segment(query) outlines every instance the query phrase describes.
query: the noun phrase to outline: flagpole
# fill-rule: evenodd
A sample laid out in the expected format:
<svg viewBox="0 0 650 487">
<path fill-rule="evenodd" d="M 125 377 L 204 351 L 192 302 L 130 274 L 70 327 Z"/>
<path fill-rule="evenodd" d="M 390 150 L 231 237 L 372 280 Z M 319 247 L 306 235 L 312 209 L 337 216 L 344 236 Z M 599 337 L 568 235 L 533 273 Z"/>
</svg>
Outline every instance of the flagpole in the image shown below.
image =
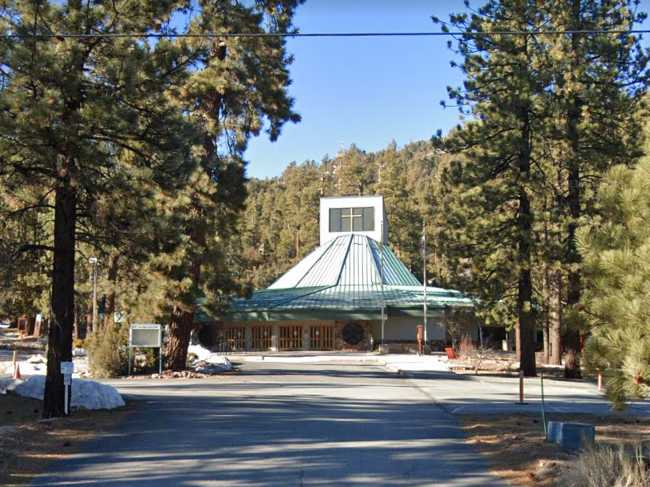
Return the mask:
<svg viewBox="0 0 650 487">
<path fill-rule="evenodd" d="M 381 254 L 380 263 L 381 297 L 381 345 L 384 346 L 385 328 L 385 309 L 384 286 L 384 248 L 383 237 L 384 239 L 383 220 L 380 225 L 380 236 Z"/>
<path fill-rule="evenodd" d="M 423 220 L 422 248 L 423 262 L 423 314 L 424 336 L 424 341 L 426 345 L 428 342 L 428 330 L 427 307 L 427 281 L 426 258 L 426 224 Z"/>
</svg>

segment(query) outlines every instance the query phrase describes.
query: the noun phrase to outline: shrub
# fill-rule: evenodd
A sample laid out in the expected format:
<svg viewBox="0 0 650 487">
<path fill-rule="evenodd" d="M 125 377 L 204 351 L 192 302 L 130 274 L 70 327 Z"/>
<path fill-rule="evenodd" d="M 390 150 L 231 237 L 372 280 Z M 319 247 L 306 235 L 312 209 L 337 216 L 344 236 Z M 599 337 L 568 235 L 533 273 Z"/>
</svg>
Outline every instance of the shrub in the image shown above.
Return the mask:
<svg viewBox="0 0 650 487">
<path fill-rule="evenodd" d="M 90 371 L 93 377 L 102 378 L 110 378 L 125 374 L 128 368 L 128 327 L 115 324 L 110 324 L 105 327 L 99 329 L 90 335 L 86 340 L 86 345 L 88 354 L 89 366 Z"/>
<path fill-rule="evenodd" d="M 615 448 L 607 446 L 595 446 L 584 451 L 566 474 L 561 485 L 568 487 L 650 487 L 650 476 L 647 469 L 641 446 L 636 447 L 634 452 L 627 451 L 624 447 Z"/>
</svg>

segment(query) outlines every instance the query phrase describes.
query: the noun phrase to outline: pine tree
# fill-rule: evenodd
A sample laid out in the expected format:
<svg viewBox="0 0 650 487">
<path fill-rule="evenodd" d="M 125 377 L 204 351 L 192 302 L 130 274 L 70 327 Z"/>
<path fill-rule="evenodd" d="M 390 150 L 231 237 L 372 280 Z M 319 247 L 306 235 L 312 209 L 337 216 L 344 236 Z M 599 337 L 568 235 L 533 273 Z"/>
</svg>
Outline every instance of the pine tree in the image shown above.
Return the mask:
<svg viewBox="0 0 650 487">
<path fill-rule="evenodd" d="M 190 335 L 196 326 L 195 321 L 198 305 L 202 302 L 215 314 L 224 310 L 230 293 L 237 289 L 237 280 L 230 276 L 225 250 L 236 229 L 237 219 L 245 201 L 245 165 L 243 154 L 251 137 L 260 134 L 266 123 L 271 141 L 279 136 L 283 124 L 289 121 L 297 122 L 301 118 L 293 110 L 293 100 L 286 91 L 290 82 L 288 68 L 291 59 L 286 53 L 284 37 L 229 37 L 228 42 L 210 37 L 178 41 L 181 48 L 188 41 L 190 49 L 198 53 L 193 72 L 173 95 L 176 102 L 196 119 L 202 121 L 200 163 L 181 199 L 171 203 L 177 215 L 182 215 L 180 225 L 187 237 L 169 262 L 165 262 L 170 282 L 167 295 L 171 308 L 170 333 L 166 354 L 169 367 L 175 370 L 185 368 Z M 189 32 L 288 32 L 292 30 L 292 19 L 297 0 L 271 0 L 244 6 L 237 2 L 205 2 L 199 15 L 189 23 Z"/>
<path fill-rule="evenodd" d="M 648 54 L 641 48 L 638 38 L 631 34 L 616 35 L 603 33 L 585 34 L 574 31 L 627 31 L 645 18 L 645 14 L 637 13 L 638 0 L 572 0 L 568 2 L 550 2 L 543 7 L 548 11 L 549 28 L 560 31 L 567 30 L 575 33 L 545 38 L 553 73 L 552 93 L 557 114 L 557 129 L 548 139 L 557 147 L 560 199 L 560 214 L 564 215 L 564 233 L 565 249 L 562 261 L 567 275 L 565 316 L 567 357 L 565 373 L 568 378 L 580 375 L 578 356 L 580 330 L 584 330 L 584 319 L 579 312 L 583 286 L 581 276 L 581 256 L 577 245 L 576 234 L 581 227 L 588 224 L 596 213 L 593 201 L 601 177 L 612 164 L 632 164 L 638 156 L 639 123 L 635 117 L 640 97 L 647 85 Z"/>
<path fill-rule="evenodd" d="M 348 149 L 341 152 L 333 162 L 333 172 L 335 176 L 336 195 L 343 196 L 360 196 L 372 194 L 372 187 L 375 180 L 375 172 L 372 168 L 372 161 L 366 152 L 361 150 L 353 144 Z"/>
<path fill-rule="evenodd" d="M 534 153 L 546 114 L 538 103 L 548 84 L 538 65 L 539 57 L 533 32 L 542 28 L 544 19 L 535 5 L 524 0 L 488 1 L 474 14 L 451 15 L 450 24 L 463 32 L 458 41 L 458 51 L 463 59 L 461 67 L 466 79 L 463 88 L 449 90 L 450 97 L 462 108 L 468 107 L 475 119 L 459 127 L 445 142 L 446 149 L 463 155 L 461 177 L 463 192 L 461 196 L 468 226 L 466 258 L 476 263 L 486 279 L 498 285 L 488 289 L 489 294 L 483 296 L 497 307 L 507 302 L 508 295 L 514 295 L 519 339 L 520 366 L 526 376 L 535 376 L 535 335 L 536 323 L 532 277 L 534 246 L 534 192 L 541 174 L 534 162 Z M 529 31 L 532 35 L 512 36 L 507 34 L 490 36 L 477 35 L 485 31 Z"/>
<path fill-rule="evenodd" d="M 44 200 L 53 208 L 54 224 L 52 240 L 52 321 L 48 342 L 48 364 L 43 415 L 49 417 L 63 415 L 63 380 L 59 363 L 71 360 L 72 331 L 75 312 L 75 270 L 77 242 L 83 238 L 91 240 L 96 229 L 93 225 L 94 204 L 102 195 L 129 198 L 137 205 L 137 191 L 119 194 L 134 172 L 147 172 L 147 181 L 172 188 L 183 182 L 185 173 L 195 163 L 189 148 L 195 139 L 193 125 L 171 104 L 165 92 L 187 75 L 184 67 L 192 53 L 163 39 L 151 44 L 143 37 L 50 37 L 51 32 L 90 34 L 125 32 L 157 32 L 167 28 L 174 12 L 184 7 L 184 2 L 149 3 L 137 2 L 116 9 L 114 4 L 71 2 L 4 2 L 0 10 L 1 49 L 4 69 L 0 98 L 0 177 L 4 188 L 31 187 L 34 199 L 28 206 Z"/>
<path fill-rule="evenodd" d="M 586 307 L 586 313 L 592 326 L 591 335 L 586 341 L 585 354 L 585 365 L 590 371 L 605 374 L 607 396 L 620 408 L 630 398 L 646 397 L 650 389 L 650 326 L 648 320 L 650 312 L 650 227 L 647 222 L 650 218 L 650 144 L 646 143 L 646 155 L 634 170 L 619 165 L 608 171 L 597 195 L 601 216 L 589 227 L 582 227 L 578 233 L 579 249 L 583 258 L 585 288 L 583 297 Z"/>
</svg>

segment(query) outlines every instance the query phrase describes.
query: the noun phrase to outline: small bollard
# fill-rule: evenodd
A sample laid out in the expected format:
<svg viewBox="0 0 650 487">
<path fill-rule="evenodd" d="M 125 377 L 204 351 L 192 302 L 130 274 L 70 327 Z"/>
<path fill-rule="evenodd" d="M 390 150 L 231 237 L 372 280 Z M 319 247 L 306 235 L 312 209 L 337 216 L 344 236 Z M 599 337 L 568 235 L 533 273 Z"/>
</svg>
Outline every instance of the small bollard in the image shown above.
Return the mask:
<svg viewBox="0 0 650 487">
<path fill-rule="evenodd" d="M 519 404 L 524 404 L 524 374 L 523 370 L 519 370 Z"/>
<path fill-rule="evenodd" d="M 599 392 L 601 392 L 603 388 L 603 382 L 602 373 L 599 372 L 597 376 L 597 387 Z"/>
</svg>

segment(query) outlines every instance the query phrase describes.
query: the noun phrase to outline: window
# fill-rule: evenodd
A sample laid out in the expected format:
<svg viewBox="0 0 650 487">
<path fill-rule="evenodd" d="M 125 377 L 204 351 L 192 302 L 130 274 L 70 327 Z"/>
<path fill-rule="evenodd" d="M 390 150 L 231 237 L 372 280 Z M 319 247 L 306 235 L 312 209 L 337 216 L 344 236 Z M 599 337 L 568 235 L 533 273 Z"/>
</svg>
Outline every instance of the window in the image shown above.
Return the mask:
<svg viewBox="0 0 650 487">
<path fill-rule="evenodd" d="M 362 208 L 333 208 L 329 210 L 329 232 L 347 232 L 374 231 L 374 207 L 364 207 Z"/>
</svg>

